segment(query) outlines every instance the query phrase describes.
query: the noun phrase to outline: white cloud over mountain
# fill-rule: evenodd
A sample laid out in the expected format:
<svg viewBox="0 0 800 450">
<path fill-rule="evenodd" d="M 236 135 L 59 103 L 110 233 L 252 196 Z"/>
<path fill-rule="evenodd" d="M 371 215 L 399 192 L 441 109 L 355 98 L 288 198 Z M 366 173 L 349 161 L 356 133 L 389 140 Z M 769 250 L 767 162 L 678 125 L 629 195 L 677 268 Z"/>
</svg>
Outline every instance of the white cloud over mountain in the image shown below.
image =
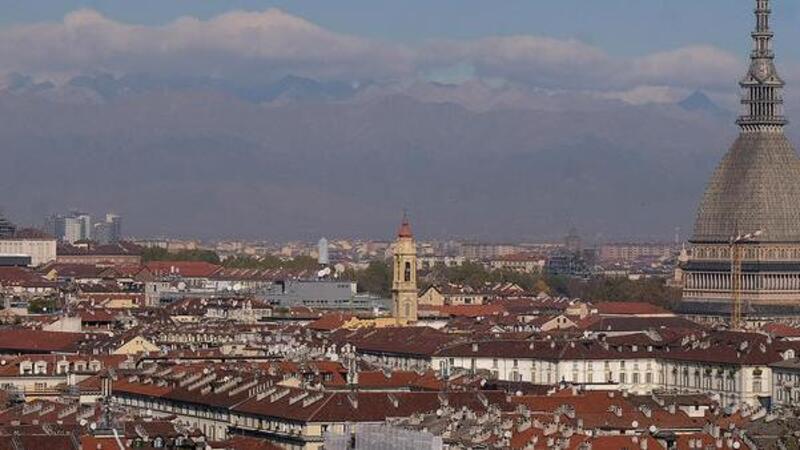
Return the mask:
<svg viewBox="0 0 800 450">
<path fill-rule="evenodd" d="M 732 90 L 732 81 L 743 69 L 746 58 L 708 45 L 691 46 L 634 58 L 615 57 L 599 48 L 574 39 L 559 39 L 541 36 L 496 36 L 467 40 L 441 40 L 412 45 L 392 43 L 331 31 L 309 21 L 275 9 L 259 12 L 234 11 L 207 20 L 185 17 L 161 26 L 132 25 L 115 21 L 92 10 L 80 10 L 67 15 L 62 22 L 11 26 L 0 31 L 0 72 L 19 72 L 53 78 L 91 72 L 129 73 L 151 73 L 160 75 L 207 76 L 237 80 L 276 78 L 289 74 L 330 79 L 411 80 L 435 69 L 459 64 L 473 66 L 476 77 L 505 80 L 552 89 L 578 89 L 628 93 L 617 97 L 645 103 L 650 95 L 656 102 L 682 90 L 698 88 Z"/>
</svg>

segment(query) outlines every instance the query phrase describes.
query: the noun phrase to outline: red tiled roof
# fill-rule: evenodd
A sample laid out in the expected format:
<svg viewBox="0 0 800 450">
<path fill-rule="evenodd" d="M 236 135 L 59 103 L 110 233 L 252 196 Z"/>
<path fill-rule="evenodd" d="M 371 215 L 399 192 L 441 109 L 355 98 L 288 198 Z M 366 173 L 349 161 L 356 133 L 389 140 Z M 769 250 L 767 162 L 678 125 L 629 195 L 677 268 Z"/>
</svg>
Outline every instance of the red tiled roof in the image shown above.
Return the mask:
<svg viewBox="0 0 800 450">
<path fill-rule="evenodd" d="M 84 339 L 84 335 L 80 333 L 52 332 L 27 329 L 11 329 L 7 330 L 0 330 L 0 351 L 28 352 L 33 353 L 49 353 L 53 352 L 62 353 L 69 353 L 77 351 L 78 344 Z"/>
<path fill-rule="evenodd" d="M 328 313 L 308 325 L 308 328 L 319 331 L 332 331 L 341 328 L 346 323 L 356 317 L 356 315 L 344 313 Z"/>
<path fill-rule="evenodd" d="M 433 306 L 420 306 L 420 312 L 430 311 L 437 312 L 442 316 L 459 317 L 471 317 L 469 318 L 482 317 L 504 314 L 506 310 L 501 304 L 494 304 L 480 305 L 455 305 Z"/>
<path fill-rule="evenodd" d="M 601 436 L 597 437 L 582 440 L 573 442 L 567 449 L 572 450 L 578 450 L 584 443 L 589 442 L 592 450 L 606 450 L 635 449 L 646 448 L 649 450 L 663 450 L 664 448 L 657 440 L 649 436 L 645 437 L 629 436 Z M 643 439 L 647 441 L 646 447 L 642 446 Z"/>
<path fill-rule="evenodd" d="M 724 438 L 719 440 L 721 446 L 717 446 L 717 440 L 709 434 L 703 433 L 695 433 L 691 434 L 678 435 L 675 450 L 704 449 L 709 448 L 717 450 L 724 450 L 743 449 L 748 448 L 743 441 L 738 438 Z M 694 445 L 690 445 L 690 441 L 694 443 Z M 733 445 L 737 443 L 737 447 Z"/>
<path fill-rule="evenodd" d="M 222 266 L 203 261 L 150 261 L 145 266 L 156 276 L 162 276 L 173 275 L 191 278 L 206 278 L 211 276 L 219 270 Z"/>
<path fill-rule="evenodd" d="M 0 237 L 0 240 L 48 240 L 53 241 L 56 239 L 54 237 L 46 233 L 36 229 L 30 228 L 16 230 L 14 234 L 10 236 L 6 236 Z"/>
<path fill-rule="evenodd" d="M 56 283 L 50 281 L 45 278 L 31 269 L 19 267 L 0 267 L 0 285 L 5 286 L 36 287 L 48 287 L 53 288 L 57 287 Z"/>
<path fill-rule="evenodd" d="M 210 443 L 211 449 L 240 450 L 282 450 L 282 448 L 265 440 L 252 437 L 240 436 L 235 436 L 228 440 L 220 443 Z"/>
<path fill-rule="evenodd" d="M 100 278 L 105 269 L 95 265 L 85 264 L 50 263 L 39 270 L 42 273 L 47 274 L 54 271 L 59 278 L 92 278 L 90 279 Z"/>
<path fill-rule="evenodd" d="M 398 231 L 398 237 L 403 238 L 411 238 L 414 236 L 413 235 L 409 221 L 405 218 L 404 218 Z"/>
<path fill-rule="evenodd" d="M 764 331 L 778 337 L 800 337 L 800 328 L 794 327 L 780 323 L 769 323 L 763 326 L 762 329 Z"/>
<path fill-rule="evenodd" d="M 595 305 L 600 315 L 654 315 L 671 314 L 671 312 L 658 306 L 642 302 L 606 302 Z"/>
</svg>

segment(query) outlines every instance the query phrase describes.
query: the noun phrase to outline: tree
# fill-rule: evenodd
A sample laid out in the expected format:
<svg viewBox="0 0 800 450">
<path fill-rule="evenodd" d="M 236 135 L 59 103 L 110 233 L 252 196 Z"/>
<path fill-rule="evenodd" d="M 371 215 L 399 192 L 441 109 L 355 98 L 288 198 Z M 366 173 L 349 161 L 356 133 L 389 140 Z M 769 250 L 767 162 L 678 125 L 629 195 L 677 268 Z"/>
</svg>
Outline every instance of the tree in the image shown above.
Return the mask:
<svg viewBox="0 0 800 450">
<path fill-rule="evenodd" d="M 358 285 L 359 291 L 387 297 L 391 295 L 392 275 L 391 265 L 385 261 L 372 261 L 366 269 L 355 273 L 355 278 Z"/>
<path fill-rule="evenodd" d="M 539 278 L 535 283 L 533 288 L 533 292 L 539 294 L 537 293 L 542 293 L 542 292 L 551 296 L 552 290 L 545 280 L 543 278 Z"/>
<path fill-rule="evenodd" d="M 220 259 L 218 254 L 211 250 L 184 250 L 173 253 L 161 248 L 145 248 L 142 254 L 142 258 L 144 262 L 155 261 L 203 261 L 215 264 L 220 264 Z"/>
<path fill-rule="evenodd" d="M 665 280 L 660 278 L 647 278 L 639 280 L 631 280 L 627 278 L 594 278 L 589 280 L 570 279 L 565 281 L 562 287 L 564 291 L 563 295 L 574 298 L 579 298 L 593 302 L 606 302 L 610 301 L 621 302 L 642 302 L 651 303 L 671 310 L 678 306 L 681 298 L 681 290 L 667 286 Z"/>
</svg>

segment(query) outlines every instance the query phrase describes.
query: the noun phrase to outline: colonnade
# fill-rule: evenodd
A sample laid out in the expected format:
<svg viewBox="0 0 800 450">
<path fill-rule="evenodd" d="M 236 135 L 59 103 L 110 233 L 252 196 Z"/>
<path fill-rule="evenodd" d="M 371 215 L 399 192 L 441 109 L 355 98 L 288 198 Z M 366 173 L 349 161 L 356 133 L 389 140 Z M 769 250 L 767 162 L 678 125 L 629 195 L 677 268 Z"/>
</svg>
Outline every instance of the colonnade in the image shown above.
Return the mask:
<svg viewBox="0 0 800 450">
<path fill-rule="evenodd" d="M 748 274 L 742 274 L 742 291 L 800 291 L 800 273 L 760 273 Z M 691 272 L 686 274 L 686 288 L 692 290 L 715 291 L 731 291 L 731 274 L 723 272 Z"/>
</svg>

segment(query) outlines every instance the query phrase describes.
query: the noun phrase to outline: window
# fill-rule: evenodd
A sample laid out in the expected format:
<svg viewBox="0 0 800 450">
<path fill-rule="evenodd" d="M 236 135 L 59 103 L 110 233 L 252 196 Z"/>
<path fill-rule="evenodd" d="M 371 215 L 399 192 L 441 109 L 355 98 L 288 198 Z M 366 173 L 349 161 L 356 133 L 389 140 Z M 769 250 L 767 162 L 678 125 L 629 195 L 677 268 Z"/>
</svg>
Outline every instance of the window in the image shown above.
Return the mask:
<svg viewBox="0 0 800 450">
<path fill-rule="evenodd" d="M 633 373 L 633 384 L 639 384 L 639 381 L 640 375 L 637 371 L 636 373 Z"/>
<path fill-rule="evenodd" d="M 645 380 L 647 384 L 652 384 L 653 382 L 653 378 L 652 373 L 647 372 L 645 376 Z"/>
<path fill-rule="evenodd" d="M 498 366 L 498 359 L 496 358 L 494 358 L 492 362 L 492 366 L 493 368 L 497 368 Z"/>
<path fill-rule="evenodd" d="M 513 367 L 516 368 L 518 367 L 518 361 L 519 360 L 515 359 L 513 361 Z"/>
<path fill-rule="evenodd" d="M 627 383 L 626 382 L 626 375 L 623 371 L 622 373 L 621 371 L 619 379 L 621 384 Z"/>
<path fill-rule="evenodd" d="M 407 261 L 405 264 L 404 281 L 406 282 L 410 282 L 411 280 L 411 271 L 412 271 L 411 267 L 411 263 Z"/>
</svg>

